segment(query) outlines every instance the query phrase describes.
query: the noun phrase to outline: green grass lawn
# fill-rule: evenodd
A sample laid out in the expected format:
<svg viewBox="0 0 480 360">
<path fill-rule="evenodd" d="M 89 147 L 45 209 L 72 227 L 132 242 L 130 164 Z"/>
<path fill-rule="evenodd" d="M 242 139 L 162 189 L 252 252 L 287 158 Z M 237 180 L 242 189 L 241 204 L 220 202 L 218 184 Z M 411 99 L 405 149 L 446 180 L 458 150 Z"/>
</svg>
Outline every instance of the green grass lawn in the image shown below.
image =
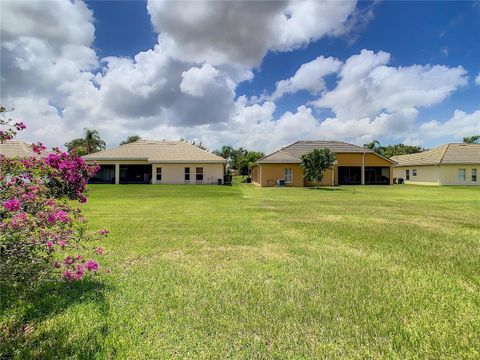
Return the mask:
<svg viewBox="0 0 480 360">
<path fill-rule="evenodd" d="M 480 358 L 480 188 L 399 186 L 326 188 L 320 190 L 297 188 L 258 188 L 245 184 L 230 186 L 93 186 L 89 201 L 83 208 L 92 229 L 107 227 L 112 231 L 105 244 L 107 251 L 102 263 L 113 270 L 100 281 L 73 285 L 52 285 L 27 298 L 5 303 L 0 313 L 1 354 L 10 353 L 19 358 L 150 359 L 183 358 Z"/>
</svg>

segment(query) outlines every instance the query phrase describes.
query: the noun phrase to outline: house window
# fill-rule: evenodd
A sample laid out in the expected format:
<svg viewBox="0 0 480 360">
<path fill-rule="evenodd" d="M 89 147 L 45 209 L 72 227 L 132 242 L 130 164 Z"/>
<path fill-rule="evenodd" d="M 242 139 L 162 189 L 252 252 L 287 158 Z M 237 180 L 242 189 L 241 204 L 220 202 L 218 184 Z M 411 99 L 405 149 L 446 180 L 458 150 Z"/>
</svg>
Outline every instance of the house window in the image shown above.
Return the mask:
<svg viewBox="0 0 480 360">
<path fill-rule="evenodd" d="M 458 172 L 458 178 L 459 182 L 465 182 L 466 180 L 466 169 L 459 169 Z"/>
<path fill-rule="evenodd" d="M 197 167 L 196 170 L 196 181 L 203 181 L 203 167 Z"/>
<path fill-rule="evenodd" d="M 292 173 L 292 169 L 290 168 L 285 168 L 284 171 L 284 177 L 285 183 L 292 183 L 293 174 Z"/>
<path fill-rule="evenodd" d="M 410 180 L 410 171 L 408 168 L 406 171 L 406 180 Z"/>
<path fill-rule="evenodd" d="M 190 181 L 190 169 L 189 167 L 185 167 L 184 172 L 184 180 L 186 181 Z"/>
<path fill-rule="evenodd" d="M 477 169 L 472 169 L 472 173 L 471 180 L 472 182 L 476 182 L 477 180 Z"/>
<path fill-rule="evenodd" d="M 412 176 L 417 176 L 417 170 L 416 169 L 412 169 Z"/>
<path fill-rule="evenodd" d="M 162 179 L 162 169 L 161 167 L 157 167 L 156 170 L 156 179 L 157 181 L 161 181 Z"/>
</svg>

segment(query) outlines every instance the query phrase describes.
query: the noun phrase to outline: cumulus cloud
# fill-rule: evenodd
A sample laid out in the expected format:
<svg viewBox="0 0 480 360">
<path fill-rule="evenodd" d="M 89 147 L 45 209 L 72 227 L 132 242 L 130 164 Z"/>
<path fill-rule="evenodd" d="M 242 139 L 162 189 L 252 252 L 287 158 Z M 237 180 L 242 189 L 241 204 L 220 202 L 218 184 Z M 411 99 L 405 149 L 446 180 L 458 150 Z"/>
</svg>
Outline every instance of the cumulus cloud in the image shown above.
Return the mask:
<svg viewBox="0 0 480 360">
<path fill-rule="evenodd" d="M 82 1 L 68 2 L 17 2 L 2 2 L 1 26 L 2 105 L 13 106 L 17 109 L 11 116 L 28 122 L 29 129 L 20 136 L 26 140 L 43 140 L 49 145 L 60 145 L 71 138 L 79 136 L 84 127 L 95 127 L 111 146 L 116 145 L 127 136 L 135 132 L 145 138 L 160 139 L 177 139 L 181 137 L 200 140 L 212 148 L 226 144 L 270 151 L 299 139 L 340 139 L 360 143 L 375 138 L 391 137 L 418 138 L 418 134 L 443 133 L 462 127 L 468 130 L 467 134 L 478 132 L 478 113 L 466 114 L 459 111 L 446 123 L 431 122 L 420 128 L 415 124 L 419 108 L 438 103 L 466 82 L 466 71 L 460 67 L 417 65 L 406 67 L 388 66 L 390 55 L 384 52 L 363 51 L 342 62 L 334 58 L 321 56 L 303 65 L 288 79 L 279 81 L 271 97 L 254 104 L 235 92 L 239 83 L 253 78 L 253 71 L 268 51 L 290 51 L 325 36 L 339 36 L 349 31 L 360 16 L 353 2 L 286 1 L 282 2 L 220 2 L 212 6 L 207 2 L 180 3 L 150 0 L 147 5 L 155 29 L 159 32 L 158 43 L 151 49 L 140 52 L 132 58 L 110 57 L 99 59 L 92 46 L 95 32 L 93 14 Z M 296 110 L 279 113 L 275 101 L 285 95 L 305 90 L 319 97 L 313 105 L 331 109 L 336 116 L 325 119 L 316 118 L 314 109 L 305 105 L 298 106 Z M 335 88 L 327 89 L 325 77 L 336 73 L 339 80 Z"/>
<path fill-rule="evenodd" d="M 298 69 L 294 75 L 288 79 L 277 82 L 275 90 L 271 97 L 272 100 L 276 100 L 286 94 L 293 93 L 303 90 L 316 94 L 320 92 L 326 88 L 326 84 L 324 78 L 326 76 L 338 72 L 342 64 L 339 60 L 332 57 L 326 57 L 321 56 L 314 59 L 314 60 L 304 64 Z"/>
<path fill-rule="evenodd" d="M 20 1 L 6 1 L 2 3 L 0 35 L 2 39 L 1 50 L 1 69 L 2 97 L 17 96 L 23 96 L 27 93 L 34 95 L 47 95 L 52 98 L 61 99 L 68 89 L 64 89 L 62 85 L 68 82 L 80 83 L 91 79 L 92 73 L 83 72 L 96 67 L 98 63 L 95 52 L 91 47 L 94 37 L 93 14 L 83 2 L 51 2 L 46 7 L 44 2 Z"/>
<path fill-rule="evenodd" d="M 419 132 L 426 137 L 433 138 L 438 138 L 448 136 L 452 136 L 458 140 L 460 140 L 464 137 L 480 133 L 480 110 L 478 110 L 469 114 L 459 110 L 455 110 L 453 116 L 448 120 L 444 122 L 441 122 L 434 120 L 424 123 L 419 127 Z"/>
<path fill-rule="evenodd" d="M 372 118 L 383 112 L 391 113 L 400 111 L 404 109 L 426 107 L 439 103 L 460 87 L 466 85 L 468 80 L 467 72 L 460 66 L 454 68 L 438 65 L 415 65 L 404 67 L 397 67 L 387 66 L 390 60 L 390 54 L 382 51 L 376 53 L 369 50 L 362 50 L 360 54 L 351 56 L 343 65 L 339 74 L 340 79 L 337 85 L 333 90 L 326 92 L 317 100 L 312 103 L 318 107 L 331 108 L 339 119 L 358 119 L 366 117 Z"/>
<path fill-rule="evenodd" d="M 217 2 L 214 7 L 209 1 L 172 2 L 165 0 L 148 1 L 147 8 L 155 29 L 168 45 L 170 53 L 175 57 L 184 61 L 207 62 L 213 65 L 232 63 L 250 67 L 258 65 L 268 50 L 279 51 L 286 51 L 294 49 L 325 36 L 343 34 L 348 30 L 351 19 L 355 12 L 356 2 L 352 1 L 333 2 L 329 1 L 275 1 Z"/>
<path fill-rule="evenodd" d="M 480 73 L 479 73 L 475 80 L 476 84 L 479 85 L 480 85 Z"/>
</svg>

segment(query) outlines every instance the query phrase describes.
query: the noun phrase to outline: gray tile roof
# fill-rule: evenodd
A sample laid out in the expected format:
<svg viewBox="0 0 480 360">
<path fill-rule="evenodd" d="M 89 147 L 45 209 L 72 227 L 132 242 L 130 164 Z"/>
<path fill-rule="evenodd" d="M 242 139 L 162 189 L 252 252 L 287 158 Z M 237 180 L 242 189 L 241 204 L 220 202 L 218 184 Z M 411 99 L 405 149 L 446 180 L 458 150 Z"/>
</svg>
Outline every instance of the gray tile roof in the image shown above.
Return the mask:
<svg viewBox="0 0 480 360">
<path fill-rule="evenodd" d="M 451 143 L 453 144 L 447 144 L 428 150 L 419 153 L 395 156 L 390 159 L 394 160 L 397 164 L 397 166 L 423 165 L 448 164 L 480 164 L 480 144 Z"/>
<path fill-rule="evenodd" d="M 23 142 L 23 141 L 14 140 L 12 141 L 7 141 L 4 143 L 0 143 L 0 154 L 5 156 L 8 158 L 13 158 L 18 157 L 20 158 L 35 157 L 37 158 L 41 156 L 43 157 L 47 156 L 50 152 L 48 151 L 44 151 L 39 155 L 33 151 L 30 143 Z"/>
<path fill-rule="evenodd" d="M 264 157 L 256 162 L 259 164 L 266 163 L 301 163 L 301 156 L 310 152 L 316 149 L 326 148 L 335 153 L 374 153 L 374 151 L 370 149 L 366 149 L 360 146 L 355 145 L 339 141 L 298 141 L 275 152 Z"/>
<path fill-rule="evenodd" d="M 178 163 L 195 162 L 200 163 L 225 163 L 225 159 L 222 158 L 198 147 L 190 144 L 184 141 L 160 141 L 141 140 L 120 146 L 115 148 L 90 154 L 83 157 L 86 160 L 145 160 L 151 163 L 159 163 L 163 162 Z"/>
</svg>

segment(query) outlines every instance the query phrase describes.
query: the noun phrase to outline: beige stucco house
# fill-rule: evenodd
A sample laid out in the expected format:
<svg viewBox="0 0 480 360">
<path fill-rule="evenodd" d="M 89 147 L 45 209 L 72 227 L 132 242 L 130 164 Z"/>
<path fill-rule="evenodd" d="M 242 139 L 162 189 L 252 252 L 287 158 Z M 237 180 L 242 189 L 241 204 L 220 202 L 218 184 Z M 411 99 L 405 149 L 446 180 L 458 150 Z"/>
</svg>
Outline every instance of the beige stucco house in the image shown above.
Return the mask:
<svg viewBox="0 0 480 360">
<path fill-rule="evenodd" d="M 35 153 L 32 148 L 32 144 L 21 141 L 15 140 L 10 140 L 0 144 L 0 154 L 8 158 L 16 158 L 16 157 L 20 158 L 37 157 L 35 158 L 42 157 L 46 157 L 51 151 L 43 151 L 39 154 Z"/>
<path fill-rule="evenodd" d="M 478 172 L 480 169 L 480 144 L 453 143 L 440 146 L 423 152 L 412 154 L 396 156 L 390 158 L 396 162 L 394 168 L 394 177 L 403 179 L 405 183 L 431 185 L 480 185 L 480 181 L 478 178 Z"/>
<path fill-rule="evenodd" d="M 95 162 L 100 166 L 100 170 L 95 177 L 91 179 L 91 183 L 109 183 L 120 184 L 135 183 L 172 184 L 217 184 L 223 182 L 225 165 L 226 161 L 222 158 L 184 141 L 158 141 L 141 140 L 111 149 L 90 154 L 83 157 L 87 162 Z"/>
<path fill-rule="evenodd" d="M 285 180 L 285 186 L 301 187 L 313 185 L 304 180 L 304 173 L 301 167 L 301 156 L 316 149 L 327 148 L 336 154 L 336 162 L 333 169 L 325 171 L 321 184 L 325 186 L 344 185 L 367 185 L 392 184 L 393 176 L 393 162 L 377 154 L 372 150 L 348 143 L 337 141 L 298 141 L 258 160 L 252 167 L 252 183 L 261 186 L 275 186 L 278 180 Z"/>
</svg>

